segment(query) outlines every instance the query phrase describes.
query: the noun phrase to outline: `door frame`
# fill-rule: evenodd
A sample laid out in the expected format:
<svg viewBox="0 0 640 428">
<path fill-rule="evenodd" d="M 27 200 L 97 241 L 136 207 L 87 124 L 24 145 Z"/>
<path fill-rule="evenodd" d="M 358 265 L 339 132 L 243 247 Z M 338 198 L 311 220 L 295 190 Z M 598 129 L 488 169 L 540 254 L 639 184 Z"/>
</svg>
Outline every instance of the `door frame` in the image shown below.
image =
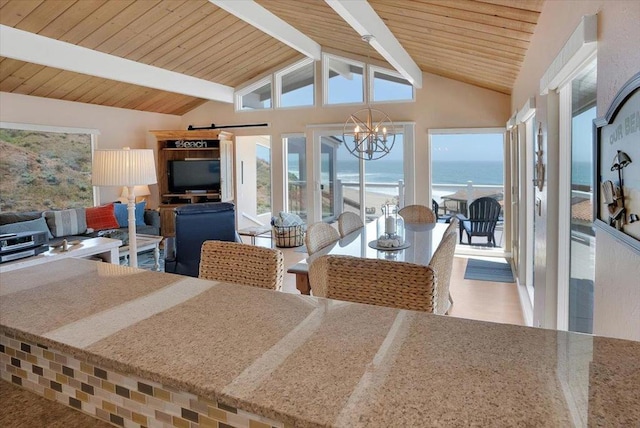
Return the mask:
<svg viewBox="0 0 640 428">
<path fill-rule="evenodd" d="M 594 51 L 590 56 L 572 71 L 556 90 L 559 96 L 559 152 L 558 161 L 559 165 L 558 198 L 558 249 L 556 329 L 567 331 L 569 327 L 569 311 L 571 267 L 571 212 L 572 178 L 571 174 L 572 168 L 572 122 L 573 118 L 572 105 L 572 81 L 584 73 L 584 70 L 596 63 L 597 71 L 597 51 Z M 594 193 L 599 189 L 593 189 Z"/>
</svg>

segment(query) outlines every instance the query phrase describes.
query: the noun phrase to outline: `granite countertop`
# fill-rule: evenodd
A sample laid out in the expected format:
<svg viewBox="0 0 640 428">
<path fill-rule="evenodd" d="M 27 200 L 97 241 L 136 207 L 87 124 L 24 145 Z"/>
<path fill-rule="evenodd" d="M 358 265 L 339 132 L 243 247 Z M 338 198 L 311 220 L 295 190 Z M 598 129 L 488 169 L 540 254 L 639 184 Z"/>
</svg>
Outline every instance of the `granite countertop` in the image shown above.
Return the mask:
<svg viewBox="0 0 640 428">
<path fill-rule="evenodd" d="M 4 273 L 0 277 L 0 328 L 26 340 L 36 340 L 125 372 L 147 378 L 299 427 L 334 426 L 354 427 L 423 426 L 636 426 L 640 425 L 640 342 L 468 320 L 284 293 L 74 259 Z"/>
</svg>

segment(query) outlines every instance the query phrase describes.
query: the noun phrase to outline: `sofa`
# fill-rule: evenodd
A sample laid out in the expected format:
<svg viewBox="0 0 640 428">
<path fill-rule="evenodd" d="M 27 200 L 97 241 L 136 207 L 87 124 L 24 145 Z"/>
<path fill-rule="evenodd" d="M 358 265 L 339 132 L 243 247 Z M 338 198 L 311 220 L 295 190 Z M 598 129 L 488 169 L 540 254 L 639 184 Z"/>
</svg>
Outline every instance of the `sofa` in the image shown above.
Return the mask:
<svg viewBox="0 0 640 428">
<path fill-rule="evenodd" d="M 96 207 L 55 210 L 19 212 L 0 212 L 0 234 L 15 233 L 27 231 L 47 231 L 50 247 L 59 245 L 64 241 L 83 240 L 95 237 L 108 237 L 122 240 L 124 245 L 128 245 L 128 233 L 126 204 L 113 203 Z M 136 205 L 136 234 L 160 235 L 160 217 L 158 211 L 145 209 L 144 202 Z"/>
</svg>

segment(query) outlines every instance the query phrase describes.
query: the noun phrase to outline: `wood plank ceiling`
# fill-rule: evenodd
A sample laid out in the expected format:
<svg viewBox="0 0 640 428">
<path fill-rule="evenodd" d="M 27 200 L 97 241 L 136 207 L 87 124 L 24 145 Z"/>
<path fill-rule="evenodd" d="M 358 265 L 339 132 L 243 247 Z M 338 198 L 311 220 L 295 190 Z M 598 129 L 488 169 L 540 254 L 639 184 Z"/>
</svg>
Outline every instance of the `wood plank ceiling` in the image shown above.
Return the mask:
<svg viewBox="0 0 640 428">
<path fill-rule="evenodd" d="M 0 24 L 191 76 L 234 87 L 303 55 L 205 0 L 0 0 Z M 525 54 L 544 0 L 368 0 L 371 5 L 422 70 L 504 93 L 509 95 Z M 207 100 L 76 73 L 7 58 L 0 58 L 0 91 L 147 111 L 181 115 Z M 322 0 L 257 0 L 260 4 L 325 47 L 351 54 L 382 59 L 374 50 L 361 41 L 360 36 Z"/>
</svg>

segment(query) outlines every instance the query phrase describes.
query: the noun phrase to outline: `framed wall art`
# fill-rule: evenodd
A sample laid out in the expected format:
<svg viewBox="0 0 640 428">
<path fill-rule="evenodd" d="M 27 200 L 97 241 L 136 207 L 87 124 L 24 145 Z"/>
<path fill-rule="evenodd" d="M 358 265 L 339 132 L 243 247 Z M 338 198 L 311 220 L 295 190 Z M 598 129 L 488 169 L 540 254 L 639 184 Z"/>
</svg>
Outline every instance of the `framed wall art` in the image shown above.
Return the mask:
<svg viewBox="0 0 640 428">
<path fill-rule="evenodd" d="M 612 102 L 605 116 L 594 120 L 594 158 L 596 159 L 594 172 L 596 201 L 594 205 L 596 226 L 640 252 L 640 73 L 637 73 L 622 87 Z"/>
</svg>

